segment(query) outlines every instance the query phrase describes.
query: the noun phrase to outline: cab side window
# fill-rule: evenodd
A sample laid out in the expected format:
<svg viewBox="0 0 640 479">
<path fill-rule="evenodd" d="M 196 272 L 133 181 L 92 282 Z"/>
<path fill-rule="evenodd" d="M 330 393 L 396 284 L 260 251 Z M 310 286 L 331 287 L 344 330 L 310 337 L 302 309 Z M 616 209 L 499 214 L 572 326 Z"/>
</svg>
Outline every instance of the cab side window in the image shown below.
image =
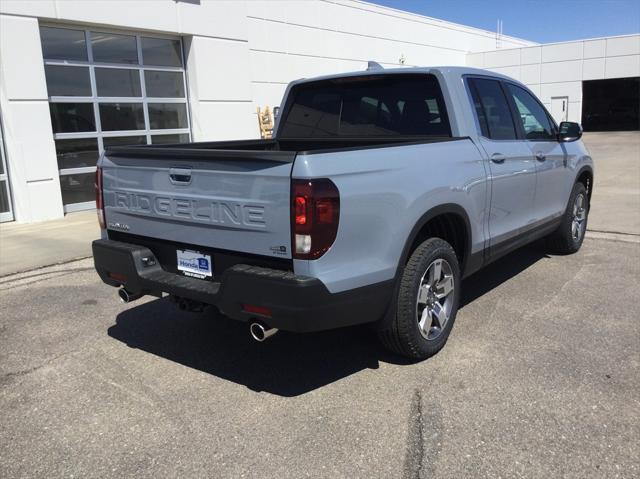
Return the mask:
<svg viewBox="0 0 640 479">
<path fill-rule="evenodd" d="M 514 100 L 517 109 L 520 116 L 526 139 L 531 140 L 556 140 L 555 129 L 545 111 L 538 101 L 527 91 L 511 83 L 507 83 L 507 87 Z"/>
<path fill-rule="evenodd" d="M 476 112 L 483 136 L 496 140 L 514 140 L 517 138 L 516 131 L 510 108 L 499 81 L 487 79 L 473 78 L 468 80 Z"/>
</svg>

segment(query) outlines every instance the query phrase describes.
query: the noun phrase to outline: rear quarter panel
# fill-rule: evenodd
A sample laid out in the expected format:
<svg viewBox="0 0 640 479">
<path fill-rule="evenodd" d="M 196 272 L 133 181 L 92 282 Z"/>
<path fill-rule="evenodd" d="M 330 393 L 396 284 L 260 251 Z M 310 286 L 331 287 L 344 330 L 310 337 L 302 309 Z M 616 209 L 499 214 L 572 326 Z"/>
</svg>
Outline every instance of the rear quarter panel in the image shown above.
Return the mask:
<svg viewBox="0 0 640 479">
<path fill-rule="evenodd" d="M 338 187 L 340 194 L 340 217 L 337 237 L 331 249 L 317 260 L 294 260 L 294 272 L 319 278 L 331 292 L 338 292 L 392 279 L 395 275 L 404 246 L 418 220 L 431 209 L 441 204 L 457 204 L 467 212 L 471 230 L 471 253 L 479 251 L 484 247 L 484 227 L 487 210 L 487 182 L 484 162 L 477 148 L 471 140 L 467 138 L 433 143 L 297 155 L 292 174 L 293 179 L 330 178 Z"/>
</svg>

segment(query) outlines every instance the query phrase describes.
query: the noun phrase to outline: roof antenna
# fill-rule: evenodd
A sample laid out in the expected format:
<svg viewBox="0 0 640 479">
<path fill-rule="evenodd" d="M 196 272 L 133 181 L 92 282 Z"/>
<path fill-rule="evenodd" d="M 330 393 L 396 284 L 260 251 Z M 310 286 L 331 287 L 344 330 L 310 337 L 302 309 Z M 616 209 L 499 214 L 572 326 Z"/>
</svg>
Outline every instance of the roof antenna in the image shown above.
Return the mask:
<svg viewBox="0 0 640 479">
<path fill-rule="evenodd" d="M 367 67 L 367 71 L 377 70 L 381 70 L 385 69 L 377 62 L 373 61 L 368 61 Z"/>
</svg>

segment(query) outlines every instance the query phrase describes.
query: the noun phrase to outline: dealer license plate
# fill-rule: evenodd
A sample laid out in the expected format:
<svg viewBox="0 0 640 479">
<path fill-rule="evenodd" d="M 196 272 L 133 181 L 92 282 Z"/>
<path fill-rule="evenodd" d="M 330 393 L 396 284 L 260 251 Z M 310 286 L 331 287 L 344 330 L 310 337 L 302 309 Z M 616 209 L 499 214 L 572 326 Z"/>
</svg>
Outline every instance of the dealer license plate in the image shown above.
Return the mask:
<svg viewBox="0 0 640 479">
<path fill-rule="evenodd" d="M 177 250 L 177 266 L 178 270 L 183 272 L 186 276 L 190 276 L 202 279 L 212 277 L 213 265 L 212 266 L 211 256 L 194 251 L 186 250 Z"/>
</svg>

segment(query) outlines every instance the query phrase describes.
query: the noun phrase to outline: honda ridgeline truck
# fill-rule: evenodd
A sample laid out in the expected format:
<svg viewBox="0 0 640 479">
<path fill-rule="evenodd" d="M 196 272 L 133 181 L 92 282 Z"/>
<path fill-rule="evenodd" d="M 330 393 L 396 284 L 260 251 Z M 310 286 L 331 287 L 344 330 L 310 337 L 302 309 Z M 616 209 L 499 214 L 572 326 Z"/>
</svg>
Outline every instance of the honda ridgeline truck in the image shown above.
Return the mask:
<svg viewBox="0 0 640 479">
<path fill-rule="evenodd" d="M 394 352 L 417 360 L 431 356 L 443 347 L 453 326 L 461 295 L 462 279 L 509 252 L 544 236 L 557 253 L 576 253 L 585 235 L 593 182 L 593 162 L 582 142 L 580 125 L 563 121 L 559 126 L 527 86 L 505 76 L 482 70 L 453 67 L 384 70 L 374 66 L 366 71 L 294 81 L 287 88 L 273 139 L 106 148 L 96 172 L 97 206 L 103 237 L 92 244 L 96 270 L 104 282 L 117 288 L 125 303 L 146 295 L 171 295 L 181 309 L 194 310 L 213 304 L 225 315 L 249 323 L 252 336 L 262 341 L 278 330 L 308 332 L 372 322 L 383 343 Z"/>
</svg>

